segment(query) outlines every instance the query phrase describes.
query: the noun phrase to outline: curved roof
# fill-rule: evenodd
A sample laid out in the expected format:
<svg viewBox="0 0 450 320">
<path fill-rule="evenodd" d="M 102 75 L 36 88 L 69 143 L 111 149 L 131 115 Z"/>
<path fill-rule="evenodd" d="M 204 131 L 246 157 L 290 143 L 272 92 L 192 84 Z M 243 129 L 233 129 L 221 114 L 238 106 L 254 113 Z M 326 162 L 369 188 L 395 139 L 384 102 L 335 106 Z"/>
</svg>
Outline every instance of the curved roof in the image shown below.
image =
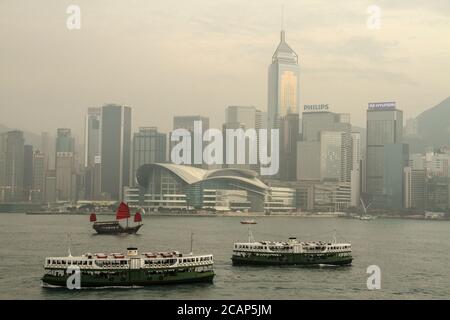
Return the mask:
<svg viewBox="0 0 450 320">
<path fill-rule="evenodd" d="M 255 187 L 262 189 L 268 189 L 268 186 L 263 183 L 257 176 L 257 173 L 249 169 L 231 168 L 207 170 L 186 165 L 180 165 L 169 163 L 155 163 L 151 164 L 146 164 L 141 166 L 137 171 L 136 177 L 139 184 L 144 187 L 148 187 L 148 177 L 150 172 L 153 168 L 160 167 L 165 168 L 177 176 L 188 184 L 196 183 L 201 181 L 221 179 L 229 179 L 236 180 L 247 183 Z"/>
<path fill-rule="evenodd" d="M 191 184 L 196 182 L 202 180 L 207 172 L 207 170 L 191 166 L 184 165 L 180 165 L 169 163 L 156 163 L 155 165 L 166 168 L 186 182 L 186 183 Z"/>
<path fill-rule="evenodd" d="M 234 175 L 251 178 L 256 178 L 258 174 L 254 171 L 249 169 L 233 168 L 223 168 L 221 169 L 217 169 L 209 170 L 206 174 L 205 178 L 207 178 L 217 176 L 225 176 L 223 175 L 229 176 Z"/>
<path fill-rule="evenodd" d="M 164 168 L 168 170 L 177 176 L 188 184 L 191 184 L 202 180 L 205 175 L 207 171 L 203 169 L 195 167 L 184 165 L 180 165 L 168 163 L 154 163 L 152 164 L 145 164 L 138 168 L 136 175 L 137 180 L 139 184 L 145 188 L 148 184 L 148 176 L 151 170 L 156 167 L 160 167 Z"/>
<path fill-rule="evenodd" d="M 225 179 L 238 181 L 246 183 L 260 189 L 264 189 L 265 190 L 270 188 L 266 185 L 260 180 L 256 178 L 252 179 L 236 176 L 212 176 L 214 177 L 209 177 L 203 180 L 204 181 L 216 180 Z"/>
</svg>

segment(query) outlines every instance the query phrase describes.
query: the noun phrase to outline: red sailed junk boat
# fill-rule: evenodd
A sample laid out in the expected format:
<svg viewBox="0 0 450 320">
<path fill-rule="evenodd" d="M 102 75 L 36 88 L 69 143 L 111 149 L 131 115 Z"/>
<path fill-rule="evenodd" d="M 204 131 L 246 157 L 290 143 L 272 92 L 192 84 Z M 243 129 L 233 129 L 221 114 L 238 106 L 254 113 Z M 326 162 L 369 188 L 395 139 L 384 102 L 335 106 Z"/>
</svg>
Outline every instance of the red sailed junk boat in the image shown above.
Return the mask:
<svg viewBox="0 0 450 320">
<path fill-rule="evenodd" d="M 131 217 L 129 207 L 125 202 L 121 202 L 118 209 L 116 213 L 116 220 L 112 221 L 97 221 L 96 214 L 92 213 L 90 216 L 90 221 L 93 222 L 93 228 L 97 233 L 102 234 L 135 234 L 141 228 L 142 224 L 142 218 L 141 213 L 137 212 L 134 217 L 134 224 L 130 226 L 129 223 L 129 218 Z M 119 221 L 124 219 L 126 219 L 126 226 L 122 226 Z"/>
</svg>

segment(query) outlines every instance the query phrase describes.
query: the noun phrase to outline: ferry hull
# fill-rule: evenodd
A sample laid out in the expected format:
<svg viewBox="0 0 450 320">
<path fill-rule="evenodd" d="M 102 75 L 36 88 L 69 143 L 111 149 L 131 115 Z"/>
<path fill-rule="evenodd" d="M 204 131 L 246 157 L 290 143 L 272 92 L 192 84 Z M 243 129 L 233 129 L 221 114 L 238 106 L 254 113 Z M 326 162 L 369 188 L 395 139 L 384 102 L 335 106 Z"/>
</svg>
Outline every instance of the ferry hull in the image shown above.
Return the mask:
<svg viewBox="0 0 450 320">
<path fill-rule="evenodd" d="M 236 255 L 234 254 L 232 257 L 232 264 L 235 265 L 291 265 L 304 266 L 331 265 L 337 266 L 350 265 L 353 259 L 351 256 L 341 257 L 337 256 L 334 254 L 323 254 L 319 256 L 308 257 L 307 255 L 303 254 L 277 254 L 261 256 L 255 255 L 246 255 L 248 256 Z"/>
<path fill-rule="evenodd" d="M 143 286 L 162 285 L 186 283 L 213 282 L 214 272 L 212 271 L 199 272 L 193 271 L 186 271 L 170 272 L 159 274 L 149 274 L 140 270 L 127 271 L 121 270 L 116 272 L 107 274 L 97 275 L 94 276 L 83 271 L 80 278 L 80 286 L 83 288 L 110 287 L 122 287 Z M 43 283 L 53 286 L 67 287 L 67 276 L 58 276 L 47 274 L 42 279 Z"/>
</svg>

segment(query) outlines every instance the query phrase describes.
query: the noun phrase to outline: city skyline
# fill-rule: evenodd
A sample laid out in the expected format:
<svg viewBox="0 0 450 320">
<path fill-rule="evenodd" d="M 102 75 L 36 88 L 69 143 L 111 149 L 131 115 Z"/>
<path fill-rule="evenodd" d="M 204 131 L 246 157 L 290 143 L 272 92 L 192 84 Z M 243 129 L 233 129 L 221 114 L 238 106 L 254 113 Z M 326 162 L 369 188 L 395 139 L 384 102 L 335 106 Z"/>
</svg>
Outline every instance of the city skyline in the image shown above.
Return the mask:
<svg viewBox="0 0 450 320">
<path fill-rule="evenodd" d="M 216 2 L 212 5 L 199 0 L 194 10 L 187 4 L 181 4 L 180 13 L 172 12 L 168 5 L 156 4 L 149 8 L 144 5 L 131 8 L 116 4 L 79 2 L 82 16 L 81 30 L 69 31 L 65 26 L 67 3 L 49 3 L 45 13 L 33 14 L 32 7 L 40 4 L 28 4 L 24 11 L 20 2 L 2 2 L 0 20 L 7 27 L 0 30 L 4 41 L 1 45 L 3 74 L 0 95 L 2 125 L 38 133 L 45 131 L 53 132 L 59 127 L 72 128 L 74 135 L 82 140 L 84 111 L 89 107 L 98 107 L 109 102 L 133 106 L 133 131 L 142 126 L 157 125 L 162 132 L 170 132 L 172 115 L 180 115 L 179 109 L 190 110 L 185 114 L 199 114 L 211 118 L 211 127 L 220 128 L 224 120 L 223 109 L 230 105 L 252 105 L 267 112 L 267 68 L 279 37 L 281 2 L 243 4 Z M 407 118 L 414 116 L 448 97 L 446 83 L 450 75 L 446 55 L 450 50 L 445 38 L 450 26 L 444 15 L 450 11 L 450 4 L 441 1 L 425 4 L 403 1 L 393 4 L 383 0 L 377 3 L 383 11 L 381 30 L 369 30 L 366 25 L 368 3 L 349 1 L 333 4 L 284 1 L 286 10 L 284 24 L 289 43 L 299 55 L 301 95 L 300 105 L 328 103 L 333 112 L 352 113 L 352 123 L 363 128 L 366 102 L 395 100 Z M 123 40 L 124 45 L 132 49 L 114 51 L 115 38 Z M 22 34 L 21 41 L 13 40 L 10 36 Z M 31 121 L 36 114 L 46 121 Z M 21 117 L 26 111 L 30 119 Z M 31 21 L 37 21 L 38 30 Z M 176 89 L 177 95 L 169 94 Z"/>
<path fill-rule="evenodd" d="M 266 65 L 266 108 L 253 103 L 228 104 L 219 110 L 188 109 L 189 102 L 175 110 L 168 108 L 165 114 L 174 120 L 169 130 L 160 119 L 155 108 L 149 108 L 151 120 L 136 114 L 140 109 L 129 102 L 114 102 L 85 107 L 83 113 L 84 135 L 78 138 L 73 127 L 59 124 L 56 130 L 55 151 L 48 147 L 52 136 L 41 132 L 41 144 L 29 145 L 22 131 L 15 131 L 21 136 L 17 143 L 12 141 L 14 130 L 2 135 L 5 139 L 0 155 L 4 163 L 3 199 L 14 198 L 27 201 L 48 198 L 66 201 L 109 199 L 123 201 L 139 198 L 141 205 L 145 202 L 143 196 L 156 197 L 151 193 L 143 195 L 147 190 L 153 190 L 154 186 L 138 183 L 140 170 L 150 170 L 148 165 L 169 162 L 177 165 L 185 164 L 206 170 L 228 168 L 247 176 L 250 168 L 260 172 L 261 178 L 266 182 L 267 210 L 280 209 L 278 201 L 282 201 L 284 210 L 305 209 L 342 210 L 359 205 L 360 196 L 375 202 L 375 207 L 383 207 L 387 200 L 398 208 L 411 204 L 407 193 L 417 186 L 413 181 L 418 174 L 409 169 L 409 143 L 417 147 L 418 123 L 409 120 L 404 128 L 404 106 L 393 97 L 380 100 L 371 99 L 364 102 L 365 124 L 359 124 L 356 110 L 345 112 L 336 109 L 331 101 L 317 101 L 306 104 L 302 97 L 312 91 L 308 81 L 300 81 L 304 70 L 301 45 L 297 46 L 290 41 L 285 29 L 285 22 L 282 16 L 278 44 L 272 43 L 272 59 Z M 252 139 L 257 143 L 259 158 L 270 146 L 270 173 L 265 171 L 267 163 L 261 160 L 248 162 L 256 154 L 255 149 L 240 150 L 255 145 Z M 245 163 L 229 161 L 224 165 L 222 152 L 226 149 L 232 159 L 235 148 L 247 158 Z M 45 181 L 37 184 L 37 189 L 32 184 L 33 147 L 37 154 L 38 178 Z M 246 142 L 241 136 L 242 130 L 260 129 Z M 187 194 L 185 200 L 177 199 L 178 205 L 190 207 L 191 195 Z M 173 77 L 174 91 L 167 99 L 180 93 L 176 83 L 179 74 Z M 203 95 L 205 99 L 216 95 L 215 90 L 222 89 L 218 81 L 214 90 Z M 265 128 L 274 132 L 266 146 Z M 184 141 L 177 142 L 187 134 L 194 134 L 194 138 Z M 213 147 L 209 136 L 203 137 L 210 129 L 213 133 Z M 162 183 L 171 185 L 179 183 L 168 178 Z M 238 63 L 232 72 L 238 73 L 243 70 Z M 15 149 L 25 152 L 26 156 L 15 155 Z M 46 150 L 42 162 L 38 149 Z M 410 141 L 403 144 L 403 130 Z M 394 162 L 395 166 L 383 166 L 383 162 Z M 42 164 L 46 171 L 44 178 L 40 174 Z M 62 109 L 51 113 L 56 119 Z M 235 139 L 245 144 L 235 147 Z M 230 143 L 231 149 L 225 148 L 222 142 Z M 354 128 L 351 124 L 364 127 L 368 130 Z M 178 188 L 177 197 L 186 191 Z M 130 101 L 140 94 L 130 95 Z M 258 208 L 264 208 L 259 198 Z M 204 160 L 207 149 L 209 161 Z M 372 32 L 368 20 L 366 28 Z M 320 96 L 328 90 L 323 87 Z M 170 167 L 176 171 L 185 169 Z M 39 191 L 44 184 L 45 192 Z M 235 98 L 233 93 L 227 100 Z M 49 165 L 53 160 L 56 166 Z M 56 186 L 52 187 L 54 177 Z"/>
</svg>

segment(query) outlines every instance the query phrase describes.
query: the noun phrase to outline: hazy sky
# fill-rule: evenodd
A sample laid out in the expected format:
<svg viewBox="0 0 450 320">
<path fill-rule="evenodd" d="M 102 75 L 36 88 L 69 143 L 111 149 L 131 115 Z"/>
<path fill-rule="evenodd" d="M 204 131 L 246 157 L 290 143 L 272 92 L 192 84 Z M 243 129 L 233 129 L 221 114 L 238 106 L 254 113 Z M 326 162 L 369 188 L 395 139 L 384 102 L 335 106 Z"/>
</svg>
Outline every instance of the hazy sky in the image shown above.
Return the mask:
<svg viewBox="0 0 450 320">
<path fill-rule="evenodd" d="M 46 131 L 55 132 L 57 127 L 70 127 L 80 136 L 83 129 L 83 118 L 87 108 L 109 102 L 127 104 L 133 108 L 133 126 L 157 126 L 165 132 L 171 130 L 173 115 L 200 114 L 211 117 L 211 126 L 219 127 L 224 120 L 224 109 L 229 105 L 254 105 L 263 110 L 267 110 L 267 69 L 279 40 L 281 4 L 284 4 L 284 23 L 287 41 L 298 54 L 301 71 L 301 104 L 328 103 L 334 112 L 349 112 L 354 125 L 364 126 L 366 104 L 371 101 L 396 101 L 407 117 L 414 116 L 450 95 L 450 0 L 332 0 L 253 0 L 167 0 L 163 1 L 149 0 L 42 0 L 38 1 L 0 0 L 0 124 L 36 132 Z M 81 7 L 81 30 L 66 29 L 67 8 L 71 3 Z M 380 31 L 367 28 L 367 6 L 375 4 L 382 10 Z"/>
</svg>

